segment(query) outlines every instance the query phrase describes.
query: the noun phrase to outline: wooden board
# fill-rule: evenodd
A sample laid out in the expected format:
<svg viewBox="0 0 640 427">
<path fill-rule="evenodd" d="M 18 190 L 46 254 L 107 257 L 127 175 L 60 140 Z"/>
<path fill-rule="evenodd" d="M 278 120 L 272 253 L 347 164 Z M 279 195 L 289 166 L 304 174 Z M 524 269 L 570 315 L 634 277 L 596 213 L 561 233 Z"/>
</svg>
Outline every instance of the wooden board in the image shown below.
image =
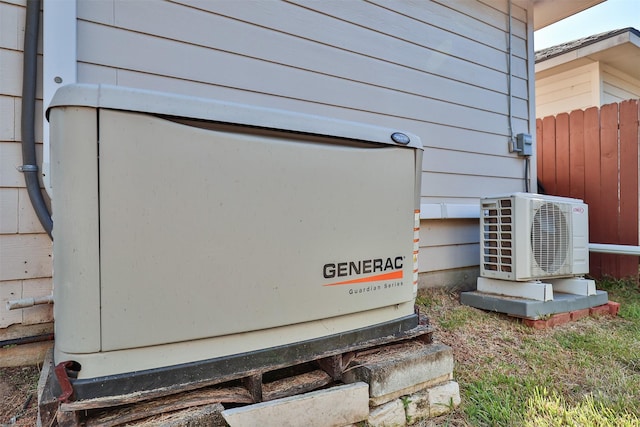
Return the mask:
<svg viewBox="0 0 640 427">
<path fill-rule="evenodd" d="M 584 112 L 581 110 L 577 110 L 570 113 L 569 119 L 569 196 L 573 198 L 584 199 L 585 191 L 585 159 L 584 136 Z"/>
<path fill-rule="evenodd" d="M 620 148 L 620 179 L 620 219 L 618 223 L 618 233 L 620 244 L 638 246 L 639 232 L 638 228 L 639 220 L 639 202 L 638 198 L 639 168 L 638 160 L 639 156 L 639 100 L 631 100 L 620 103 Z M 619 257 L 619 277 L 632 277 L 638 278 L 638 256 L 633 256 Z"/>
<path fill-rule="evenodd" d="M 426 335 L 425 340 L 429 340 L 433 330 L 428 324 L 426 317 L 422 316 L 419 325 L 398 335 L 392 335 L 374 338 L 363 342 L 349 344 L 339 348 L 331 348 L 299 360 L 277 361 L 270 364 L 234 372 L 228 375 L 213 377 L 204 381 L 199 381 L 194 383 L 180 384 L 116 396 L 107 396 L 64 403 L 60 406 L 62 411 L 70 412 L 118 406 L 125 404 L 155 399 L 166 396 L 187 392 L 209 386 L 217 385 L 271 371 L 317 360 L 366 348 L 370 348 L 385 344 L 418 338 Z"/>
<path fill-rule="evenodd" d="M 545 117 L 542 121 L 543 126 L 542 143 L 543 149 L 542 156 L 542 169 L 540 175 L 547 194 L 557 194 L 556 181 L 556 139 L 555 118 L 551 116 L 549 117 Z"/>
<path fill-rule="evenodd" d="M 581 198 L 589 205 L 589 243 L 619 244 L 637 246 L 640 238 L 639 221 L 640 202 L 639 198 L 640 176 L 639 149 L 640 141 L 639 130 L 640 116 L 638 99 L 620 103 L 590 108 L 537 120 L 537 138 L 539 158 L 538 175 L 548 194 Z M 590 253 L 590 274 L 595 277 L 611 276 L 619 278 L 630 277 L 638 278 L 638 257 L 632 256 Z M 564 148 L 568 140 L 569 150 Z"/>
<path fill-rule="evenodd" d="M 52 243 L 48 235 L 44 234 L 15 234 L 11 235 L 3 235 L 0 239 L 0 268 L 3 280 L 14 280 L 46 277 L 50 277 L 52 273 Z"/>
<path fill-rule="evenodd" d="M 241 380 L 211 387 L 202 387 L 196 390 L 181 390 L 179 385 L 174 390 L 174 394 L 167 396 L 157 396 L 145 401 L 136 401 L 136 396 L 126 395 L 111 398 L 110 407 L 100 406 L 100 399 L 95 399 L 91 402 L 74 402 L 60 404 L 57 413 L 57 420 L 61 427 L 76 427 L 81 425 L 87 427 L 112 427 L 120 425 L 135 425 L 146 426 L 159 425 L 166 420 L 187 420 L 193 418 L 209 420 L 224 408 L 221 404 L 242 405 L 256 403 L 255 394 L 246 385 L 258 390 L 263 402 L 301 394 L 331 385 L 341 377 L 343 371 L 355 357 L 383 358 L 396 352 L 423 346 L 432 343 L 430 331 L 405 340 L 389 341 L 381 344 L 363 347 L 354 352 L 348 352 L 268 372 L 263 375 L 250 375 Z M 43 386 L 39 391 L 39 396 L 45 396 L 51 389 L 51 381 L 42 382 Z M 53 378 L 50 371 L 47 380 Z"/>
<path fill-rule="evenodd" d="M 555 195 L 569 197 L 570 191 L 570 151 L 569 146 L 570 142 L 569 137 L 569 115 L 565 113 L 556 116 L 556 143 L 555 147 L 556 167 L 556 182 Z"/>
<path fill-rule="evenodd" d="M 46 354 L 53 347 L 53 341 L 46 341 L 33 343 L 14 346 L 9 346 L 4 348 L 0 348 L 0 367 L 8 367 L 31 366 L 42 364 Z"/>
<path fill-rule="evenodd" d="M 601 179 L 600 189 L 601 193 L 600 204 L 602 211 L 602 221 L 595 225 L 602 231 L 601 235 L 604 240 L 596 243 L 616 243 L 618 235 L 617 222 L 619 220 L 618 207 L 618 104 L 611 104 L 601 107 L 600 113 Z M 602 254 L 602 268 L 604 274 L 615 274 L 617 267 L 616 256 L 608 254 Z"/>
<path fill-rule="evenodd" d="M 332 383 L 334 381 L 329 374 L 322 370 L 314 370 L 314 371 L 275 381 L 263 385 L 263 400 L 268 401 L 304 393 L 311 391 Z"/>
<path fill-rule="evenodd" d="M 83 421 L 86 427 L 111 427 L 150 417 L 156 415 L 193 407 L 218 403 L 228 402 L 237 403 L 253 403 L 253 400 L 247 390 L 242 387 L 223 387 L 193 391 L 133 405 L 129 405 L 119 409 L 104 411 L 90 417 Z"/>
</svg>

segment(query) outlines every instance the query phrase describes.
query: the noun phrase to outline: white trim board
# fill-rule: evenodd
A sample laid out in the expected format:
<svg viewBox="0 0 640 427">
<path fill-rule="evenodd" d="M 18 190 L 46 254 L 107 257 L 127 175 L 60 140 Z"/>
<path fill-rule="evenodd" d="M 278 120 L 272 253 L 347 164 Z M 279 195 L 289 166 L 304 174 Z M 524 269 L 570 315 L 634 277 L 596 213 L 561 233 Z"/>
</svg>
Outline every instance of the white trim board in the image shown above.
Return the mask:
<svg viewBox="0 0 640 427">
<path fill-rule="evenodd" d="M 77 34 L 76 30 L 77 4 L 76 0 L 44 0 L 42 29 L 43 33 L 43 146 L 42 175 L 45 189 L 51 198 L 52 192 L 50 177 L 50 147 L 48 122 L 44 116 L 54 94 L 59 87 L 77 82 Z"/>
<path fill-rule="evenodd" d="M 420 219 L 479 219 L 480 215 L 480 209 L 479 204 L 463 204 L 441 203 L 420 204 Z"/>
</svg>

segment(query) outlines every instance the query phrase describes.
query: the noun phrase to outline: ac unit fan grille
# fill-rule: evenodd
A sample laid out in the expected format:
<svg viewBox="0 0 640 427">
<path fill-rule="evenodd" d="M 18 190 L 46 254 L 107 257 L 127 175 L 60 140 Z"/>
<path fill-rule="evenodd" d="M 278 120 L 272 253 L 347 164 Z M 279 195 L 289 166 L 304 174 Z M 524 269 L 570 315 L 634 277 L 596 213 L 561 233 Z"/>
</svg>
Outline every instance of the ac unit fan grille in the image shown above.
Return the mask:
<svg viewBox="0 0 640 427">
<path fill-rule="evenodd" d="M 533 257 L 538 267 L 547 273 L 551 274 L 555 273 L 565 265 L 569 252 L 570 236 L 568 223 L 565 214 L 556 204 L 550 203 L 545 203 L 536 210 L 533 219 L 531 229 L 531 246 Z"/>
</svg>

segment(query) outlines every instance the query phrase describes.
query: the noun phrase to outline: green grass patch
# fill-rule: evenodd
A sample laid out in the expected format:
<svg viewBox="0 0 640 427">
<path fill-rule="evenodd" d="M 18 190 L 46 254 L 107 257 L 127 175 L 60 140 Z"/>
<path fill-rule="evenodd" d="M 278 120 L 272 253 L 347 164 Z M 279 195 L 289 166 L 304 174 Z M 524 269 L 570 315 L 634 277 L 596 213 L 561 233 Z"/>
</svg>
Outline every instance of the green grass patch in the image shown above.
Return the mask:
<svg viewBox="0 0 640 427">
<path fill-rule="evenodd" d="M 609 300 L 621 303 L 618 317 L 603 316 L 586 318 L 550 329 L 540 330 L 524 327 L 514 319 L 498 314 L 461 306 L 453 295 L 444 292 L 424 293 L 418 301 L 436 329 L 434 335 L 435 339 L 451 346 L 454 353 L 454 379 L 459 382 L 462 402 L 453 421 L 453 425 L 494 426 L 640 426 L 640 290 L 634 281 L 608 280 L 597 283 L 597 288 L 608 291 Z"/>
<path fill-rule="evenodd" d="M 499 372 L 488 372 L 482 379 L 473 382 L 464 387 L 462 399 L 464 403 L 463 408 L 469 422 L 473 425 L 507 426 L 522 425 L 526 408 L 526 397 L 533 393 L 536 382 L 533 378 Z"/>
<path fill-rule="evenodd" d="M 532 394 L 527 400 L 524 425 L 528 427 L 562 426 L 605 427 L 625 427 L 640 426 L 640 419 L 635 415 L 624 410 L 615 410 L 600 401 L 596 401 L 593 396 L 588 395 L 575 404 L 570 404 L 560 395 L 554 391 L 549 392 L 546 388 L 536 388 Z"/>
<path fill-rule="evenodd" d="M 640 288 L 634 281 L 629 279 L 623 280 L 608 278 L 598 282 L 598 289 L 604 290 L 608 292 L 610 300 L 621 303 L 619 314 L 621 318 L 640 321 Z"/>
</svg>

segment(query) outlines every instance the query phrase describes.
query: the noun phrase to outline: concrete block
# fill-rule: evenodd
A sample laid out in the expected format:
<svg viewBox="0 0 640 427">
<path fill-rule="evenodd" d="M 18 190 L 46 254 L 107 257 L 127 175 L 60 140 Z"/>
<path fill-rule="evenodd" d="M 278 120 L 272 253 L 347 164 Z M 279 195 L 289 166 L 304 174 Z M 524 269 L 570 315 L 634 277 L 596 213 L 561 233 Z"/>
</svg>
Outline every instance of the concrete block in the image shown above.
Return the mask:
<svg viewBox="0 0 640 427">
<path fill-rule="evenodd" d="M 426 382 L 420 383 L 383 395 L 369 398 L 369 404 L 371 407 L 378 406 L 391 401 L 402 397 L 403 396 L 407 396 L 434 386 L 453 380 L 453 373 L 449 373 L 435 378 Z"/>
<path fill-rule="evenodd" d="M 453 381 L 449 382 L 432 388 L 428 390 L 430 412 L 429 416 L 433 417 L 441 415 L 451 411 L 454 408 L 460 405 L 461 401 L 458 382 Z"/>
<path fill-rule="evenodd" d="M 410 389 L 418 384 L 425 383 L 452 373 L 453 369 L 453 356 L 451 347 L 440 344 L 427 344 L 417 341 L 410 341 L 398 345 L 381 349 L 377 352 L 357 356 L 350 364 L 343 376 L 343 381 L 347 383 L 362 381 L 369 384 L 370 397 L 375 398 Z"/>
<path fill-rule="evenodd" d="M 402 427 L 406 426 L 406 416 L 403 402 L 399 398 L 390 402 L 388 402 L 371 410 L 367 422 L 370 427 Z"/>
<path fill-rule="evenodd" d="M 554 292 L 559 292 L 587 296 L 596 294 L 595 280 L 578 277 L 570 278 L 553 279 L 549 280 L 553 287 Z"/>
<path fill-rule="evenodd" d="M 429 394 L 429 390 L 424 390 L 406 397 L 407 402 L 406 413 L 407 423 L 411 425 L 430 416 Z"/>
<path fill-rule="evenodd" d="M 369 417 L 368 390 L 368 384 L 361 382 L 335 387 L 327 389 L 227 410 L 223 411 L 222 415 L 230 427 L 253 427 L 258 425 L 262 427 L 295 427 L 299 426 L 312 427 L 340 427 L 365 420 Z"/>
<path fill-rule="evenodd" d="M 482 277 L 477 278 L 477 291 L 482 293 L 493 294 L 497 296 L 506 296 L 538 301 L 552 301 L 554 296 L 552 284 L 533 281 L 527 282 L 520 282 Z"/>
</svg>

